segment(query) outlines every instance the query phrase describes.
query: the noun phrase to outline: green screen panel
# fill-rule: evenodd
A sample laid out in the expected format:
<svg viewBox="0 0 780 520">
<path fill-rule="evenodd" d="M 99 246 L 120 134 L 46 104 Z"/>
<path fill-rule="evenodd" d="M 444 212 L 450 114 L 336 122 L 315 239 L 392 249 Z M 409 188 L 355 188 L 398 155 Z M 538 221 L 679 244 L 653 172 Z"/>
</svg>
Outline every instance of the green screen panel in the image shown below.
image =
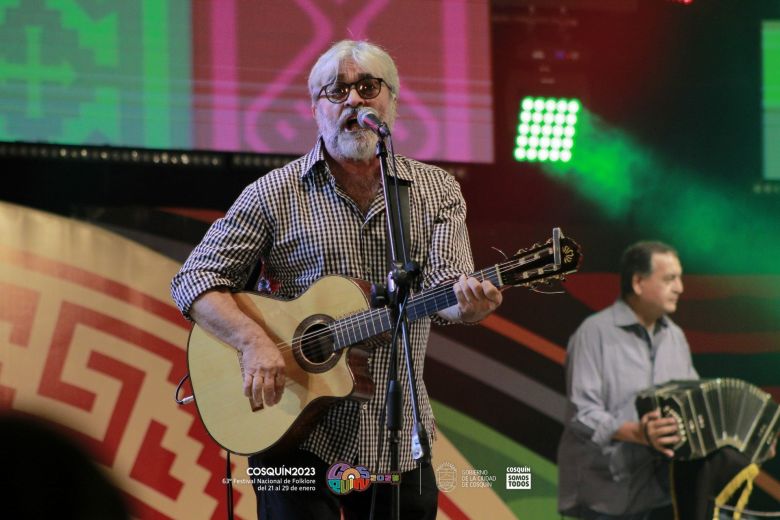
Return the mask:
<svg viewBox="0 0 780 520">
<path fill-rule="evenodd" d="M 764 178 L 770 180 L 780 180 L 780 20 L 763 22 L 762 38 L 763 102 L 763 118 Z"/>
<path fill-rule="evenodd" d="M 191 148 L 192 143 L 190 108 L 192 104 L 190 6 L 189 2 L 160 2 L 156 0 L 88 2 L 72 0 L 43 0 L 36 2 L 0 1 L 0 141 L 17 141 L 104 145 L 135 146 L 153 148 Z"/>
</svg>

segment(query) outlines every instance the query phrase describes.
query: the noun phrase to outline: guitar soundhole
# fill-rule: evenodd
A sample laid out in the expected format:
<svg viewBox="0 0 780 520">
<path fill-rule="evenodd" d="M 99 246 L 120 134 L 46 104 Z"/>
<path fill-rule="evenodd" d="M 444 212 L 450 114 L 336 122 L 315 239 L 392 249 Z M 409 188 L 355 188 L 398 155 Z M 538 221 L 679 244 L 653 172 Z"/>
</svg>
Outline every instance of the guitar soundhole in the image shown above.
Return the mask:
<svg viewBox="0 0 780 520">
<path fill-rule="evenodd" d="M 323 324 L 317 324 L 310 327 L 306 330 L 301 349 L 303 355 L 310 363 L 320 364 L 326 362 L 332 354 L 333 341 L 327 327 Z"/>
<path fill-rule="evenodd" d="M 332 333 L 328 325 L 334 320 L 326 315 L 314 315 L 305 320 L 296 331 L 293 349 L 296 360 L 306 370 L 310 372 L 324 372 L 334 366 L 340 357 L 340 352 L 333 352 L 334 342 Z"/>
</svg>

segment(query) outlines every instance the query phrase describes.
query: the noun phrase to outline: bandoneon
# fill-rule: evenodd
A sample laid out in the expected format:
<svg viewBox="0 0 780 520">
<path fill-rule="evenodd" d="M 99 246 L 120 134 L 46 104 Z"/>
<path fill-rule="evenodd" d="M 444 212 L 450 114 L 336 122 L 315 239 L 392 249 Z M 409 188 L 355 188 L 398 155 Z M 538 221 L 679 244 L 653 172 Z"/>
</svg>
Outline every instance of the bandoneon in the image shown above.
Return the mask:
<svg viewBox="0 0 780 520">
<path fill-rule="evenodd" d="M 772 400 L 771 395 L 742 380 L 730 378 L 718 378 L 684 381 L 673 381 L 646 389 L 637 395 L 635 404 L 640 417 L 651 410 L 660 409 L 663 417 L 672 417 L 676 419 L 681 440 L 673 446 L 676 460 L 691 460 L 701 458 L 725 446 L 730 446 L 743 453 L 752 462 L 760 463 L 769 458 L 772 443 L 780 430 L 780 406 Z"/>
</svg>

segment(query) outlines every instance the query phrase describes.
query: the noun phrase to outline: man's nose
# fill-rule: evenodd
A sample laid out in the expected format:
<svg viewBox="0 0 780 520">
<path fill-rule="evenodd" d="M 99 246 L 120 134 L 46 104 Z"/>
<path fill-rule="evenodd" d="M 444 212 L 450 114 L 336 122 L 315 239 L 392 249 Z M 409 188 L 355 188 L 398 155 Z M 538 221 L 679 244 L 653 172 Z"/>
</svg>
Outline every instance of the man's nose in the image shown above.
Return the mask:
<svg viewBox="0 0 780 520">
<path fill-rule="evenodd" d="M 352 86 L 344 103 L 349 106 L 359 106 L 364 104 L 364 99 L 359 95 L 356 87 Z"/>
</svg>

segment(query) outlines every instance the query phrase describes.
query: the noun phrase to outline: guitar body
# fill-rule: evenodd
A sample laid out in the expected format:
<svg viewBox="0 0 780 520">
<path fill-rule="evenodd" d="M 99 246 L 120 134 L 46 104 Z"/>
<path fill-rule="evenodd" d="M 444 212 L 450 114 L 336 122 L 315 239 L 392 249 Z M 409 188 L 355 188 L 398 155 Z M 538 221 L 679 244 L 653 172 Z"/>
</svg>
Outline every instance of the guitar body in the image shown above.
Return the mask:
<svg viewBox="0 0 780 520">
<path fill-rule="evenodd" d="M 321 279 L 295 300 L 285 301 L 252 293 L 236 293 L 235 298 L 242 310 L 262 326 L 274 342 L 279 345 L 285 360 L 286 385 L 281 401 L 274 406 L 256 408 L 243 393 L 243 379 L 239 352 L 195 324 L 190 335 L 187 354 L 190 378 L 199 414 L 208 432 L 217 443 L 234 453 L 247 455 L 278 447 L 297 444 L 307 434 L 312 423 L 336 400 L 348 397 L 367 401 L 373 394 L 373 383 L 367 371 L 368 351 L 358 346 L 332 352 L 332 341 L 325 326 L 339 318 L 369 309 L 368 286 L 365 282 L 339 276 L 329 276 Z"/>
<path fill-rule="evenodd" d="M 341 276 L 329 276 L 321 279 L 295 300 L 286 301 L 253 293 L 236 293 L 234 297 L 241 310 L 261 325 L 278 347 L 285 360 L 286 385 L 281 401 L 272 407 L 257 407 L 243 393 L 243 380 L 240 355 L 237 350 L 195 325 L 190 335 L 187 353 L 191 383 L 200 418 L 211 437 L 226 450 L 244 455 L 295 446 L 306 436 L 312 425 L 331 404 L 345 398 L 368 400 L 374 394 L 374 384 L 368 371 L 369 343 L 373 337 L 390 334 L 394 321 L 389 308 L 370 309 L 369 300 L 370 283 Z M 552 238 L 528 249 L 522 249 L 506 261 L 470 275 L 481 280 L 490 280 L 496 287 L 523 286 L 536 289 L 577 270 L 582 257 L 577 243 L 563 235 L 559 228 L 554 228 Z M 450 281 L 412 295 L 406 306 L 406 316 L 412 321 L 458 304 Z"/>
</svg>

